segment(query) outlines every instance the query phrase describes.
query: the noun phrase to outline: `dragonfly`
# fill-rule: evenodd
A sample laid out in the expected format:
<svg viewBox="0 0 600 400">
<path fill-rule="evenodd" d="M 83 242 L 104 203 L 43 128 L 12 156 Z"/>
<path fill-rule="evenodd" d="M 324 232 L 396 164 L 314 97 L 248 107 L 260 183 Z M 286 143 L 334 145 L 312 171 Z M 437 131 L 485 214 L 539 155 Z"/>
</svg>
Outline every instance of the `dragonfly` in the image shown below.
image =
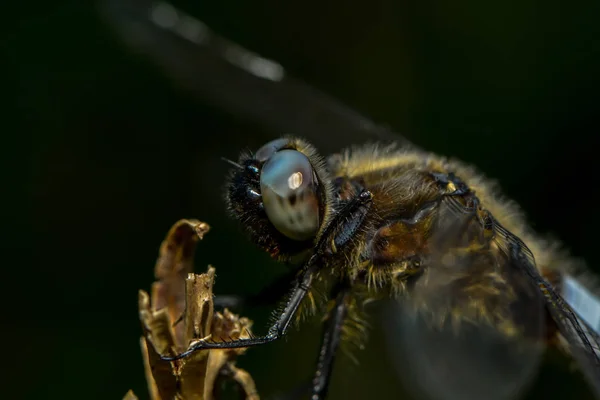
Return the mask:
<svg viewBox="0 0 600 400">
<path fill-rule="evenodd" d="M 263 192 L 272 182 L 263 182 L 261 177 L 248 178 L 245 174 L 267 171 L 274 158 L 291 157 L 308 166 L 306 175 L 324 184 L 337 200 L 334 214 L 324 211 L 332 201 L 325 195 L 316 212 L 316 221 L 299 235 L 281 216 L 281 210 L 264 205 L 275 230 L 256 235 L 257 226 L 266 222 L 244 208 L 251 200 L 230 194 L 231 209 L 245 217 L 257 243 L 276 258 L 286 259 L 305 250 L 299 243 L 316 243 L 316 249 L 295 273 L 297 281 L 286 305 L 267 335 L 231 343 L 195 342 L 187 352 L 172 359 L 203 349 L 256 346 L 270 342 L 283 336 L 306 296 L 313 296 L 310 287 L 318 276 L 316 254 L 330 256 L 341 253 L 357 267 L 345 270 L 341 275 L 351 275 L 352 282 L 364 280 L 363 290 L 371 290 L 390 278 L 369 272 L 370 265 L 360 256 L 366 253 L 343 249 L 349 239 L 370 216 L 368 211 L 378 196 L 369 178 L 375 171 L 361 168 L 361 160 L 377 157 L 391 164 L 395 174 L 405 174 L 404 165 L 422 167 L 427 173 L 415 181 L 415 185 L 434 184 L 442 193 L 422 203 L 410 216 L 391 213 L 403 222 L 402 229 L 390 224 L 370 237 L 379 260 L 392 257 L 399 252 L 390 236 L 405 234 L 406 227 L 432 221 L 430 214 L 436 209 L 436 229 L 427 229 L 427 237 L 435 251 L 428 255 L 428 276 L 422 277 L 421 259 L 405 258 L 389 274 L 401 277 L 392 291 L 410 291 L 413 305 L 422 302 L 432 314 L 414 313 L 410 305 L 393 300 L 387 309 L 388 337 L 391 348 L 400 348 L 411 361 L 410 369 L 399 367 L 402 376 L 418 386 L 419 395 L 439 399 L 491 397 L 490 391 L 498 393 L 497 398 L 509 398 L 526 386 L 537 369 L 542 352 L 539 341 L 558 341 L 576 361 L 595 394 L 600 398 L 600 364 L 599 349 L 600 302 L 592 290 L 584 285 L 582 277 L 588 273 L 545 269 L 535 260 L 541 253 L 537 239 L 515 222 L 507 229 L 499 217 L 505 206 L 491 206 L 496 212 L 489 212 L 488 202 L 470 185 L 476 178 L 461 180 L 468 173 L 468 168 L 438 159 L 426 159 L 430 155 L 387 127 L 378 125 L 329 96 L 289 76 L 282 66 L 214 33 L 206 24 L 165 2 L 138 2 L 107 2 L 104 11 L 116 28 L 138 49 L 142 49 L 204 100 L 243 118 L 256 121 L 272 132 L 310 132 L 313 137 L 326 137 L 330 143 L 372 140 L 395 142 L 395 147 L 368 146 L 334 154 L 324 161 L 307 142 L 291 137 L 276 140 L 233 163 L 235 170 L 229 193 L 239 190 L 249 193 L 250 182 L 255 181 L 254 193 Z M 448 289 L 447 282 L 456 279 L 455 270 L 471 271 L 475 264 L 471 252 L 459 252 L 486 241 L 486 234 L 494 237 L 493 263 L 499 263 L 504 275 L 493 277 L 507 285 L 482 284 L 480 289 L 489 295 L 471 295 L 473 313 L 456 313 L 447 299 L 457 297 L 458 291 Z M 356 312 L 348 303 L 347 281 L 336 276 L 331 290 L 330 312 L 313 388 L 313 399 L 325 397 L 342 322 L 335 315 Z M 492 315 L 494 293 L 498 298 L 511 297 L 505 316 Z M 212 77 L 194 86 L 199 69 Z M 360 170 L 349 174 L 358 179 L 343 181 L 349 169 Z M 415 238 L 421 231 L 415 228 L 408 236 Z M 454 288 L 465 289 L 464 282 Z M 373 294 L 359 299 L 374 299 Z M 301 251 L 289 250 L 296 245 Z"/>
</svg>

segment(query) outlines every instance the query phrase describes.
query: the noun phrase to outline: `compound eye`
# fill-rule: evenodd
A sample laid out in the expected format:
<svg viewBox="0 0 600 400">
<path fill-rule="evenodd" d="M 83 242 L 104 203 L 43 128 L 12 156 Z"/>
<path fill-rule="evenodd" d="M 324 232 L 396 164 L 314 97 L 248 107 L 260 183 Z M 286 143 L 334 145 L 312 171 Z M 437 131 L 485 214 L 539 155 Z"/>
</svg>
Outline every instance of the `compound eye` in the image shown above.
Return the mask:
<svg viewBox="0 0 600 400">
<path fill-rule="evenodd" d="M 284 138 L 278 138 L 280 139 L 273 140 L 264 145 L 259 149 L 256 152 L 254 156 L 255 159 L 261 162 L 265 162 L 286 145 L 289 143 L 289 140 Z"/>
<path fill-rule="evenodd" d="M 315 236 L 319 227 L 319 203 L 317 189 L 318 183 L 308 158 L 299 151 L 286 149 L 274 153 L 263 166 L 260 181 L 262 197 L 265 210 L 270 221 L 278 231 L 290 238 L 296 240 L 306 240 Z"/>
</svg>

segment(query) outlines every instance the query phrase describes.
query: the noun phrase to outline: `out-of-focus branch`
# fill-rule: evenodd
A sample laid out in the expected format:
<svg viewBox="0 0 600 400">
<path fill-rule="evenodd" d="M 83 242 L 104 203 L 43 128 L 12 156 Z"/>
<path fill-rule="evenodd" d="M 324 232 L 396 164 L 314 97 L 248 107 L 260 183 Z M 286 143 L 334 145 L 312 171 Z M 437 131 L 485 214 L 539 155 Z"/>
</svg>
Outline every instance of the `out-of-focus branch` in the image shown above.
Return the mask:
<svg viewBox="0 0 600 400">
<path fill-rule="evenodd" d="M 103 0 L 100 4 L 102 14 L 120 36 L 133 50 L 146 54 L 162 67 L 170 77 L 204 103 L 226 111 L 241 119 L 254 123 L 277 135 L 291 133 L 309 138 L 313 141 L 324 138 L 334 143 L 363 142 L 370 140 L 395 141 L 405 145 L 411 144 L 399 134 L 366 118 L 337 100 L 288 75 L 284 67 L 274 61 L 266 59 L 216 34 L 202 21 L 175 8 L 169 3 L 163 1 L 155 2 L 148 0 Z"/>
<path fill-rule="evenodd" d="M 217 342 L 222 336 L 228 340 L 249 337 L 252 323 L 249 319 L 239 317 L 226 309 L 222 313 L 213 311 L 213 289 L 215 270 L 212 266 L 203 274 L 192 274 L 196 244 L 210 228 L 207 224 L 196 220 L 180 220 L 170 230 L 161 246 L 155 268 L 156 281 L 152 286 L 151 296 L 144 291 L 139 291 L 139 315 L 144 333 L 140 340 L 150 398 L 154 400 L 179 399 L 212 400 L 216 389 L 217 377 L 222 376 L 240 385 L 248 400 L 259 400 L 254 382 L 249 373 L 235 366 L 236 357 L 244 353 L 246 349 L 199 351 L 184 359 L 174 362 L 163 361 L 159 354 L 174 354 L 187 349 L 190 341 L 208 337 Z M 131 390 L 125 395 L 124 400 L 138 399 Z"/>
</svg>

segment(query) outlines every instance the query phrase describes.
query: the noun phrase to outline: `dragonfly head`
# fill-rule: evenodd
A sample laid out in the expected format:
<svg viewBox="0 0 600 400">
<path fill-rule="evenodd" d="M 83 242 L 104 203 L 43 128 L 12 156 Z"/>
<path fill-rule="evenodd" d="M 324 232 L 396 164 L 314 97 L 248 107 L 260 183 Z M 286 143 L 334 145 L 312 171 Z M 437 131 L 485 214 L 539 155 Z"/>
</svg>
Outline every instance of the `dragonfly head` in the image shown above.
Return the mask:
<svg viewBox="0 0 600 400">
<path fill-rule="evenodd" d="M 316 239 L 328 214 L 330 194 L 328 175 L 323 161 L 312 146 L 301 140 L 293 138 L 281 138 L 268 143 L 252 154 L 242 154 L 238 163 L 232 163 L 235 167 L 230 174 L 227 186 L 226 200 L 230 212 L 234 218 L 240 221 L 255 243 L 277 259 L 288 259 L 313 247 Z"/>
</svg>

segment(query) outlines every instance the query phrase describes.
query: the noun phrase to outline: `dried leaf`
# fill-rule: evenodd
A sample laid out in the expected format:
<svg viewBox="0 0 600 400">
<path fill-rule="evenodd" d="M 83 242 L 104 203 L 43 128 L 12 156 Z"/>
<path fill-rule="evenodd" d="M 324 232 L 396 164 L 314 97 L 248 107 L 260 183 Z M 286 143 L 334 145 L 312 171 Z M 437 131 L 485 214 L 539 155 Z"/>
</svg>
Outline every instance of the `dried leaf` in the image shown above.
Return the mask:
<svg viewBox="0 0 600 400">
<path fill-rule="evenodd" d="M 155 276 L 157 280 L 152 287 L 152 308 L 156 310 L 167 308 L 171 320 L 176 321 L 182 316 L 185 308 L 185 280 L 188 274 L 193 272 L 195 251 L 197 242 L 210 230 L 208 224 L 195 220 L 181 220 L 173 225 L 160 247 L 159 254 L 155 267 Z M 183 326 L 179 325 L 174 331 L 175 343 L 179 346 L 184 346 Z"/>
<path fill-rule="evenodd" d="M 194 255 L 197 243 L 210 229 L 207 224 L 196 220 L 180 220 L 172 227 L 161 245 L 155 268 L 156 281 L 152 286 L 152 296 L 143 291 L 139 292 L 139 316 L 144 334 L 140 341 L 149 393 L 152 400 L 182 399 L 189 400 L 212 400 L 217 378 L 222 375 L 237 383 L 244 391 L 248 400 L 259 400 L 254 382 L 249 373 L 235 366 L 236 357 L 244 353 L 246 349 L 199 351 L 184 359 L 173 362 L 164 362 L 159 354 L 173 355 L 187 349 L 192 341 L 210 338 L 215 341 L 227 340 L 250 337 L 252 322 L 248 319 L 239 317 L 226 309 L 221 313 L 213 310 L 213 290 L 215 269 L 209 266 L 208 271 L 200 275 L 192 273 Z M 138 399 L 131 390 L 123 400 Z"/>
</svg>

